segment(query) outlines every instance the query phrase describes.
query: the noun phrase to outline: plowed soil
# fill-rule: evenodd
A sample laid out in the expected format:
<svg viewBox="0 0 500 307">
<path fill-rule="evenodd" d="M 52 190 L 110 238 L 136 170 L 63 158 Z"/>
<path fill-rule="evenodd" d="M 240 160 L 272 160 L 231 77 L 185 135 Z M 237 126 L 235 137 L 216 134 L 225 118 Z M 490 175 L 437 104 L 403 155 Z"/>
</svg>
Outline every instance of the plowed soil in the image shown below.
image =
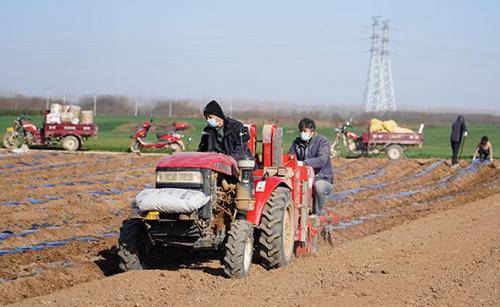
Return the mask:
<svg viewBox="0 0 500 307">
<path fill-rule="evenodd" d="M 323 241 L 318 255 L 299 258 L 286 268 L 268 271 L 254 263 L 250 278 L 243 280 L 224 279 L 219 261 L 212 255 L 185 258 L 166 264 L 162 269 L 118 274 L 115 247 L 121 222 L 132 214 L 128 203 L 139 190 L 154 184 L 154 168 L 159 156 L 136 156 L 125 154 L 70 154 L 32 151 L 22 155 L 0 154 L 0 300 L 2 304 L 18 302 L 23 305 L 54 303 L 62 305 L 101 304 L 158 304 L 201 305 L 251 303 L 256 305 L 271 304 L 289 304 L 308 305 L 341 303 L 408 304 L 444 303 L 489 304 L 499 297 L 497 280 L 500 243 L 499 215 L 500 172 L 497 162 L 486 164 L 464 164 L 454 170 L 441 160 L 402 160 L 395 162 L 379 159 L 334 160 L 335 188 L 327 207 L 340 217 L 341 224 L 328 227 L 332 245 Z"/>
</svg>

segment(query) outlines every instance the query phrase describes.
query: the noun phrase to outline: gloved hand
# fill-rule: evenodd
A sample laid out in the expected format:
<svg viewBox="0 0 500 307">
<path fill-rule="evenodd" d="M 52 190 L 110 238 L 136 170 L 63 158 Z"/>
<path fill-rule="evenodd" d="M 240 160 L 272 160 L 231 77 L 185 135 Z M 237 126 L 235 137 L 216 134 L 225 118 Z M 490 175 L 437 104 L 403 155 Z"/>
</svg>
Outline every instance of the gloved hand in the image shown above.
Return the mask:
<svg viewBox="0 0 500 307">
<path fill-rule="evenodd" d="M 465 137 L 469 134 L 467 133 L 469 132 L 465 131 L 463 136 Z"/>
<path fill-rule="evenodd" d="M 304 166 L 304 162 L 302 161 L 297 161 L 298 165 L 300 166 Z"/>
</svg>

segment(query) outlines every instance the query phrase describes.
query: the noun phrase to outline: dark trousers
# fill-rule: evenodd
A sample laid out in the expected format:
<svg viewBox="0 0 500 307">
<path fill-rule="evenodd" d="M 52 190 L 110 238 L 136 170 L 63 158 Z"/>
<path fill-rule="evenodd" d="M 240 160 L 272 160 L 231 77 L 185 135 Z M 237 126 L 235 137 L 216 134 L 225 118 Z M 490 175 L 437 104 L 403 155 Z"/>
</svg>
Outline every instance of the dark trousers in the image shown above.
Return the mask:
<svg viewBox="0 0 500 307">
<path fill-rule="evenodd" d="M 452 164 L 457 164 L 458 162 L 458 155 L 460 147 L 460 142 L 457 142 L 451 141 L 452 153 Z"/>
<path fill-rule="evenodd" d="M 487 160 L 491 159 L 489 158 L 490 150 L 486 150 L 481 147 L 480 147 L 478 151 L 480 161 L 483 162 L 486 160 Z"/>
</svg>

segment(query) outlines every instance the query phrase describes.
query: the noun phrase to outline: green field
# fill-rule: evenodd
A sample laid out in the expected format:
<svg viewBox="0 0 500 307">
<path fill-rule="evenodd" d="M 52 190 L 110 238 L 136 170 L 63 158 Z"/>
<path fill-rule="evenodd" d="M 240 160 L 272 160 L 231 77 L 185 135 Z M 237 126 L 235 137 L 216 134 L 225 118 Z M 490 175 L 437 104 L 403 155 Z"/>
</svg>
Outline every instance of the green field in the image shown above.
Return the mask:
<svg viewBox="0 0 500 307">
<path fill-rule="evenodd" d="M 129 137 L 135 131 L 136 127 L 144 121 L 146 117 L 110 116 L 97 116 L 95 120 L 99 127 L 99 132 L 98 137 L 89 139 L 84 145 L 84 150 L 124 151 L 128 151 L 131 141 Z M 421 149 L 409 149 L 405 152 L 408 157 L 423 158 L 437 157 L 444 158 L 449 157 L 451 151 L 449 141 L 450 126 L 430 127 L 424 128 L 424 147 Z M 477 143 L 482 135 L 487 135 L 495 146 L 497 140 L 500 140 L 500 126 L 488 125 L 469 125 L 469 135 L 466 140 L 464 148 L 464 157 L 471 157 Z M 189 122 L 192 127 L 185 132 L 187 143 L 187 137 L 191 136 L 193 140 L 189 146 L 188 150 L 196 150 L 201 135 L 201 131 L 206 122 L 201 118 L 174 118 L 172 119 L 155 119 L 154 124 L 159 124 L 166 125 L 171 123 L 176 120 Z M 298 134 L 296 124 L 282 124 L 284 135 L 284 148 L 288 148 L 293 140 Z M 3 134 L 6 128 L 11 125 L 15 118 L 14 116 L 0 116 L 0 134 L 3 139 Z M 334 137 L 333 125 L 329 127 L 318 127 L 318 131 L 332 140 Z M 42 116 L 33 116 L 32 121 L 39 126 L 42 122 Z M 362 131 L 362 127 L 356 127 L 352 130 L 359 132 Z M 154 140 L 155 136 L 152 132 L 149 136 L 150 141 Z M 415 130 L 417 127 L 408 127 Z"/>
</svg>

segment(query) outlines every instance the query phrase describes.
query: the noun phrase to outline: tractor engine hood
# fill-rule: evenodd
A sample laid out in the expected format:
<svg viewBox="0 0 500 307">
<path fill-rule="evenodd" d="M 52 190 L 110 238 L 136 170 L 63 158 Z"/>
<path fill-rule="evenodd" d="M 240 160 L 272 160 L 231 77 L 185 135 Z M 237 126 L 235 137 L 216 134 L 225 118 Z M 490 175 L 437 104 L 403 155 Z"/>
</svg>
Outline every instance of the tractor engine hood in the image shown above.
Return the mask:
<svg viewBox="0 0 500 307">
<path fill-rule="evenodd" d="M 157 169 L 172 168 L 196 168 L 209 169 L 221 173 L 237 177 L 238 173 L 238 169 L 236 160 L 229 156 L 223 154 L 210 152 L 185 152 L 183 153 L 177 153 L 173 155 L 162 158 L 157 165 Z"/>
</svg>

